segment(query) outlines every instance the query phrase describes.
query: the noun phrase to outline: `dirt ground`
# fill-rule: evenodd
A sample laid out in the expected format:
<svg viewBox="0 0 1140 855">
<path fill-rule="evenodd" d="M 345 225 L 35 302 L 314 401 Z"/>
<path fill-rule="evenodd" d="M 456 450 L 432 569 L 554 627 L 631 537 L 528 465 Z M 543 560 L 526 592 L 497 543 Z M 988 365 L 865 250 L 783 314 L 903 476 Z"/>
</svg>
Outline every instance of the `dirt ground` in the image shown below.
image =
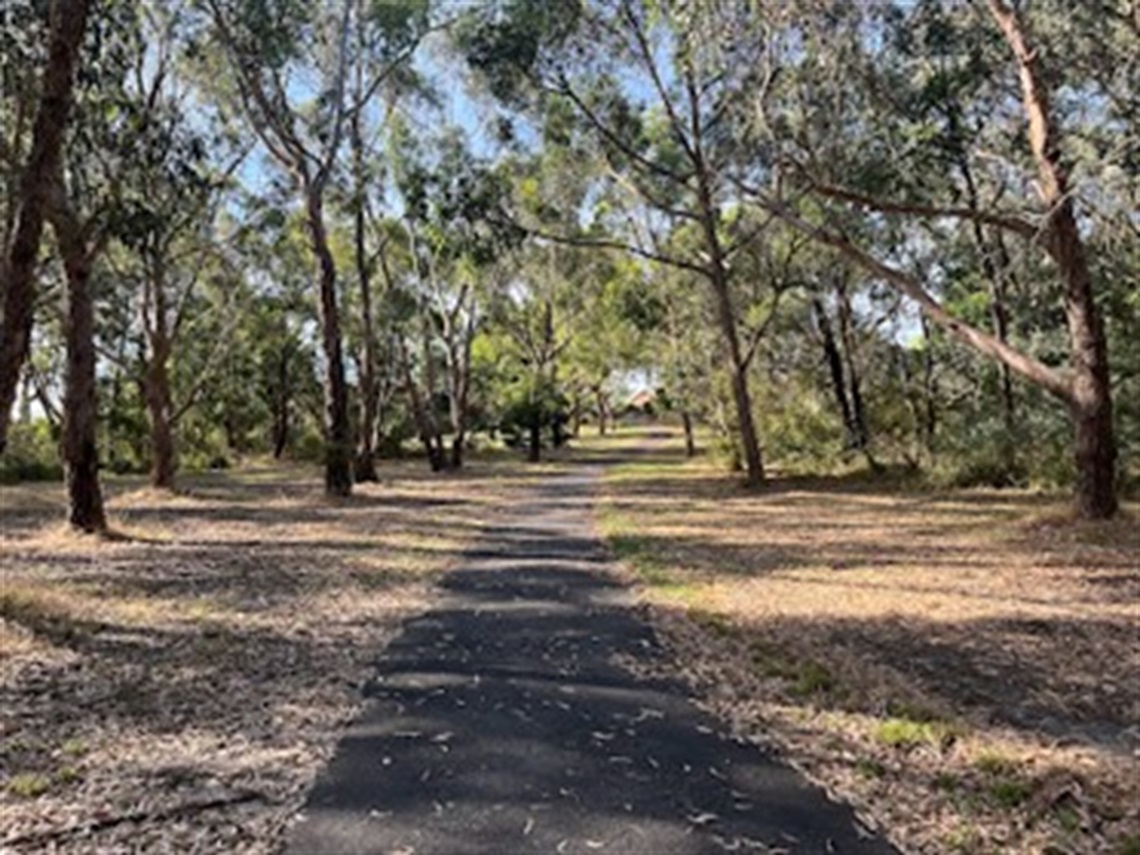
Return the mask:
<svg viewBox="0 0 1140 855">
<path fill-rule="evenodd" d="M 672 649 L 674 661 L 710 705 L 750 738 L 776 745 L 790 761 L 858 808 L 910 852 L 1140 852 L 1140 518 L 1134 503 L 1112 524 L 1077 524 L 1068 518 L 1062 498 L 1014 491 L 930 492 L 858 478 L 776 478 L 763 491 L 748 493 L 706 459 L 684 462 L 678 437 L 652 442 L 637 434 L 607 442 L 604 454 L 617 460 L 640 446 L 642 455 L 608 472 L 601 514 L 611 545 L 634 574 L 648 608 Z"/>
<path fill-rule="evenodd" d="M 356 713 L 370 664 L 404 618 L 430 606 L 432 583 L 522 482 L 514 467 L 478 463 L 463 476 L 431 476 L 420 462 L 384 466 L 384 484 L 359 486 L 351 499 L 333 502 L 321 496 L 319 472 L 297 466 L 186 476 L 182 495 L 157 494 L 132 481 L 109 481 L 109 510 L 119 538 L 105 542 L 71 535 L 60 525 L 62 496 L 55 484 L 0 488 L 0 850 L 7 852 L 271 852 L 344 723 Z"/>
</svg>

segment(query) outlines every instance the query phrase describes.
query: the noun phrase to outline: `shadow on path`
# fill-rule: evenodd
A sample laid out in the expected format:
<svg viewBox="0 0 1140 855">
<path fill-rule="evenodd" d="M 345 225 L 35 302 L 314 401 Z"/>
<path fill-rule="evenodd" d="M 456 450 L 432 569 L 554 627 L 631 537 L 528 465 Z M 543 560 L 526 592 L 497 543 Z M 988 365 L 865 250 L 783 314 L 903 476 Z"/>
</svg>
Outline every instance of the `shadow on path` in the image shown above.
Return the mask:
<svg viewBox="0 0 1140 855">
<path fill-rule="evenodd" d="M 640 853 L 666 855 L 728 852 L 887 853 L 895 850 L 858 827 L 852 814 L 756 747 L 731 740 L 717 722 L 691 705 L 681 685 L 637 678 L 614 663 L 615 656 L 649 658 L 660 654 L 651 630 L 636 616 L 626 590 L 598 571 L 608 558 L 591 528 L 590 495 L 595 469 L 590 467 L 535 487 L 534 501 L 511 512 L 507 522 L 489 528 L 462 568 L 444 579 L 445 596 L 434 611 L 408 622 L 403 633 L 384 652 L 365 713 L 346 731 L 333 760 L 315 786 L 286 846 L 289 853 L 440 855 L 447 853 Z"/>
</svg>

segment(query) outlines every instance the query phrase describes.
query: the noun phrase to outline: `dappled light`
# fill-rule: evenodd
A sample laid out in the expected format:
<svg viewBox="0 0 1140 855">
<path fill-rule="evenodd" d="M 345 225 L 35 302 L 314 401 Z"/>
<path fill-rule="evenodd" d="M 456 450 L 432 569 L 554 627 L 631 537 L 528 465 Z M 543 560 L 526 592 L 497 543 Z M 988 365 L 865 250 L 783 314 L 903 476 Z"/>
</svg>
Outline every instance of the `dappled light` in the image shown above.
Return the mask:
<svg viewBox="0 0 1140 855">
<path fill-rule="evenodd" d="M 335 855 L 842 853 L 1140 855 L 1140 243 L 1136 1 L 887 0 L 0 0 L 0 849 L 5 853 L 234 852 L 243 855 Z"/>
<path fill-rule="evenodd" d="M 607 476 L 602 525 L 662 618 L 679 663 L 741 731 L 773 738 L 831 784 L 854 794 L 915 843 L 971 834 L 1029 852 L 1050 838 L 1067 839 L 1042 801 L 1074 788 L 1093 825 L 1110 839 L 1135 822 L 1134 752 L 1140 747 L 1136 666 L 1140 588 L 1140 539 L 1131 505 L 1115 523 L 1060 523 L 1057 498 L 1023 492 L 880 488 L 872 478 L 775 478 L 767 489 L 751 496 L 707 463 L 685 463 L 677 435 L 645 462 L 635 456 Z M 985 804 L 986 779 L 972 768 L 985 751 L 1010 755 L 1027 791 L 1012 809 L 1031 803 L 1034 814 Z M 880 738 L 884 721 L 914 718 L 917 737 L 900 752 Z M 891 803 L 900 786 L 911 791 L 906 804 Z M 911 758 L 924 744 L 936 749 L 930 757 Z M 937 788 L 942 778 L 958 782 L 951 788 Z M 1013 836 L 1011 822 L 1029 822 Z M 943 745 L 936 728 L 953 738 Z M 624 441 L 645 443 L 636 433 Z"/>
</svg>

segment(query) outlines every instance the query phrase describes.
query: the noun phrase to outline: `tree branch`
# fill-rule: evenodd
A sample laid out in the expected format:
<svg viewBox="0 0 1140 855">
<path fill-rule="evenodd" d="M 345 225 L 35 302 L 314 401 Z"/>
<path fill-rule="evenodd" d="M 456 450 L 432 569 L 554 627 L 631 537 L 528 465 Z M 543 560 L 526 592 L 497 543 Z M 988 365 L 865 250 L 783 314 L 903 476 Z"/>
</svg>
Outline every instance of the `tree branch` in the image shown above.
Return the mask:
<svg viewBox="0 0 1140 855">
<path fill-rule="evenodd" d="M 615 249 L 666 265 L 699 273 L 704 276 L 709 276 L 709 271 L 701 265 L 658 251 L 648 250 L 638 246 L 615 240 L 556 234 L 539 229 L 531 228 L 515 223 L 514 225 L 522 229 L 530 236 L 543 239 L 570 246 Z"/>
<path fill-rule="evenodd" d="M 809 189 L 825 196 L 883 213 L 909 214 L 923 217 L 965 219 L 1005 229 L 1035 241 L 1042 240 L 1043 231 L 1029 221 L 1013 215 L 988 213 L 967 207 L 943 207 L 911 203 L 903 203 L 877 199 L 845 188 L 822 184 L 812 181 Z"/>
<path fill-rule="evenodd" d="M 1071 402 L 1073 394 L 1072 385 L 1067 375 L 1019 351 L 952 315 L 929 293 L 918 279 L 884 263 L 850 241 L 846 237 L 808 223 L 782 204 L 762 196 L 757 199 L 757 204 L 774 214 L 791 227 L 832 248 L 916 302 L 927 316 L 950 335 L 981 353 L 997 360 L 1031 382 L 1040 386 L 1067 404 Z"/>
</svg>

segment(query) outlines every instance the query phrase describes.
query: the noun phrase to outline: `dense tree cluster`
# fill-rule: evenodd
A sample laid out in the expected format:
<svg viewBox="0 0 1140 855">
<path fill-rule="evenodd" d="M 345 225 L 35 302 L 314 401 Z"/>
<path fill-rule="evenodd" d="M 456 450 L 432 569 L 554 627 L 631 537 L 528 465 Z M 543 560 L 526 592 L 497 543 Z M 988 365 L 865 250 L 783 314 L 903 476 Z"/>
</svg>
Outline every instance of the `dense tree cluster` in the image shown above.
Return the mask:
<svg viewBox="0 0 1140 855">
<path fill-rule="evenodd" d="M 536 458 L 590 419 L 603 431 L 630 386 L 652 384 L 693 441 L 693 424 L 709 425 L 752 486 L 764 483 L 767 463 L 829 467 L 842 460 L 952 469 L 961 483 L 1071 483 L 1083 517 L 1110 517 L 1140 438 L 1140 10 L 1123 0 L 826 3 L 819 0 L 494 0 L 466 5 L 428 0 L 205 0 L 124 4 L 98 0 L 10 0 L 0 21 L 3 302 L 0 335 L 0 460 L 7 478 L 51 474 L 58 447 L 76 528 L 104 529 L 98 470 L 148 470 L 156 488 L 175 488 L 178 467 L 218 465 L 252 454 L 322 459 L 330 496 L 377 477 L 377 459 L 418 441 L 433 469 L 461 466 L 474 434 L 502 433 Z"/>
</svg>

